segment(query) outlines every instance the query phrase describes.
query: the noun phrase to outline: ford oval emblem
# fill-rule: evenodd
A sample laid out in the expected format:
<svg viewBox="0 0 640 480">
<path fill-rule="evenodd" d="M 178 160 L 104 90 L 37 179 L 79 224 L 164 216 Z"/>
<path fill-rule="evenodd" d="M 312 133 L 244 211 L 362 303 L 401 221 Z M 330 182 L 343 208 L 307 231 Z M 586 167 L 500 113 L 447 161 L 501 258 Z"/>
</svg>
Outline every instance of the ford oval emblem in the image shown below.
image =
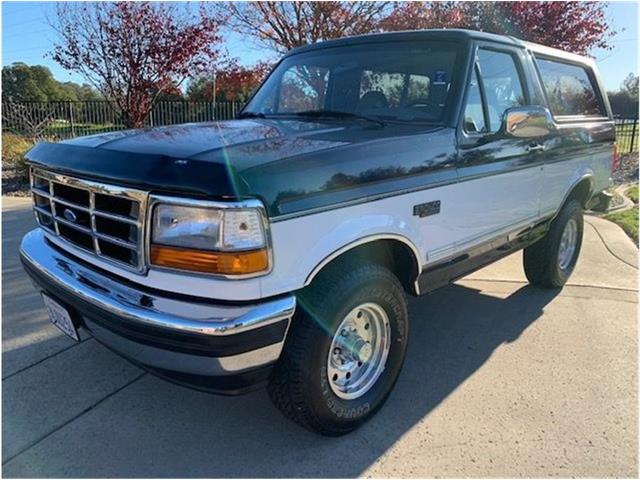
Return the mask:
<svg viewBox="0 0 640 480">
<path fill-rule="evenodd" d="M 66 209 L 63 211 L 63 215 L 64 217 L 67 221 L 75 223 L 77 221 L 77 217 L 75 213 L 71 210 L 70 209 Z"/>
</svg>

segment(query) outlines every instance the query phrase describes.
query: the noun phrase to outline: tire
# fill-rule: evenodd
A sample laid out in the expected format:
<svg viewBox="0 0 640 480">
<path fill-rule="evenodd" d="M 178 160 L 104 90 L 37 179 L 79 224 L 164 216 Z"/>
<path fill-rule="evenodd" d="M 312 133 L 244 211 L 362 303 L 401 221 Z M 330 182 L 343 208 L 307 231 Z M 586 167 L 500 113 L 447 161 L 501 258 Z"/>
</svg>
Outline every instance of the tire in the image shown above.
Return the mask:
<svg viewBox="0 0 640 480">
<path fill-rule="evenodd" d="M 326 272 L 321 272 L 312 285 L 298 296 L 298 307 L 288 334 L 282 354 L 270 379 L 268 391 L 273 402 L 285 416 L 310 430 L 329 436 L 339 436 L 350 432 L 372 417 L 383 405 L 396 382 L 404 360 L 408 337 L 408 317 L 405 293 L 398 279 L 386 268 L 376 265 L 345 264 L 328 267 Z M 380 348 L 372 348 L 369 359 L 365 363 L 353 362 L 352 358 L 345 364 L 340 363 L 342 356 L 335 354 L 344 337 L 338 335 L 338 326 L 343 334 L 352 320 L 359 323 L 361 332 L 365 339 L 367 334 L 362 330 L 370 319 L 370 340 L 379 338 L 388 342 L 387 357 L 378 357 Z M 365 392 L 363 385 L 357 398 L 343 398 L 349 396 L 350 382 L 354 381 L 354 387 L 368 378 L 370 387 Z M 333 367 L 337 364 L 339 369 L 354 365 L 353 377 Z M 375 365 L 382 365 L 382 371 L 374 379 Z M 340 382 L 346 382 L 345 391 L 340 390 Z M 346 356 L 351 349 L 345 348 Z"/>
<path fill-rule="evenodd" d="M 576 200 L 571 200 L 563 206 L 557 217 L 552 222 L 549 230 L 543 238 L 534 244 L 524 249 L 524 268 L 527 279 L 533 285 L 549 288 L 560 288 L 566 283 L 572 272 L 578 259 L 582 243 L 584 223 L 582 205 Z M 571 242 L 574 246 L 572 250 L 563 246 L 563 234 L 571 236 L 568 230 L 573 230 L 573 241 L 568 241 L 564 245 Z"/>
</svg>

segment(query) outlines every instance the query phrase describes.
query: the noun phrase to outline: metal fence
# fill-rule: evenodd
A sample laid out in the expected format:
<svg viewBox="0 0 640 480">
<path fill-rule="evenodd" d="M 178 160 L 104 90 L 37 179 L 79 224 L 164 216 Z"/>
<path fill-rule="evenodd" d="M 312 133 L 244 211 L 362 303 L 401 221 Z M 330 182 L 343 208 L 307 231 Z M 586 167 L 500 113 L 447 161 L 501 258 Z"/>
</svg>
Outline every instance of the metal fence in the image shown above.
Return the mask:
<svg viewBox="0 0 640 480">
<path fill-rule="evenodd" d="M 84 101 L 80 102 L 2 102 L 3 131 L 31 138 L 65 139 L 80 136 L 117 130 L 121 130 L 126 128 L 118 111 L 112 103 L 107 101 Z M 243 103 L 235 102 L 162 101 L 157 103 L 145 122 L 146 126 L 155 126 L 194 122 L 203 122 L 215 120 L 227 120 L 235 117 L 242 107 Z"/>
<path fill-rule="evenodd" d="M 638 151 L 640 131 L 639 131 L 638 118 L 615 118 L 616 134 L 616 144 L 618 153 L 623 154 Z"/>
<path fill-rule="evenodd" d="M 120 115 L 112 103 L 107 101 L 85 101 L 81 102 L 40 102 L 2 103 L 3 131 L 7 131 L 30 138 L 66 139 L 89 134 L 120 130 L 126 128 L 120 119 Z M 219 120 L 227 120 L 235 117 L 242 107 L 242 103 L 234 102 L 161 101 L 157 103 L 148 118 L 146 124 L 152 126 Z M 618 151 L 622 154 L 638 151 L 640 131 L 637 118 L 615 118 Z"/>
</svg>

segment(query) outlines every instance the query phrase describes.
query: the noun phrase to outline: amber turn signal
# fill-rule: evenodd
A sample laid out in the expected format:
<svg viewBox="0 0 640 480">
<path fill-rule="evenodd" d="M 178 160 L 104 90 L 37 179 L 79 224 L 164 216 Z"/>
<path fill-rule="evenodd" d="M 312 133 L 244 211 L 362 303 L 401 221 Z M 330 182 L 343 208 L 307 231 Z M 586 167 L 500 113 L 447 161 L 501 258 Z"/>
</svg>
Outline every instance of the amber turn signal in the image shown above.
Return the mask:
<svg viewBox="0 0 640 480">
<path fill-rule="evenodd" d="M 261 272 L 268 269 L 268 255 L 266 249 L 253 250 L 240 252 L 219 252 L 196 250 L 160 245 L 151 245 L 150 260 L 153 265 L 161 266 L 190 271 L 205 273 L 210 273 L 230 275 L 241 275 Z"/>
</svg>

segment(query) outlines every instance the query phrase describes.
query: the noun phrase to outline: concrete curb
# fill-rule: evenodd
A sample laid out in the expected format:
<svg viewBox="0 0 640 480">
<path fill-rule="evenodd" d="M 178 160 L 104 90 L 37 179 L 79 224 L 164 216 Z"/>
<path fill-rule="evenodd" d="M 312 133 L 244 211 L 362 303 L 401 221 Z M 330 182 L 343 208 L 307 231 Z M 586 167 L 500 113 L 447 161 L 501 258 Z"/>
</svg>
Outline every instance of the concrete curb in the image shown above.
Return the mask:
<svg viewBox="0 0 640 480">
<path fill-rule="evenodd" d="M 631 187 L 637 184 L 634 183 L 628 183 L 617 186 L 614 191 L 623 198 L 624 201 L 622 205 L 611 210 L 606 214 L 610 213 L 622 211 L 632 208 L 635 204 L 625 194 L 626 190 Z"/>
<path fill-rule="evenodd" d="M 601 212 L 593 210 L 588 210 L 584 213 L 593 217 L 602 218 L 610 214 L 619 212 L 627 210 L 631 208 L 636 205 L 623 193 L 630 187 L 636 185 L 635 183 L 627 183 L 617 186 L 614 190 L 614 192 L 623 199 L 623 203 L 620 205 L 609 209 L 605 212 Z"/>
</svg>

